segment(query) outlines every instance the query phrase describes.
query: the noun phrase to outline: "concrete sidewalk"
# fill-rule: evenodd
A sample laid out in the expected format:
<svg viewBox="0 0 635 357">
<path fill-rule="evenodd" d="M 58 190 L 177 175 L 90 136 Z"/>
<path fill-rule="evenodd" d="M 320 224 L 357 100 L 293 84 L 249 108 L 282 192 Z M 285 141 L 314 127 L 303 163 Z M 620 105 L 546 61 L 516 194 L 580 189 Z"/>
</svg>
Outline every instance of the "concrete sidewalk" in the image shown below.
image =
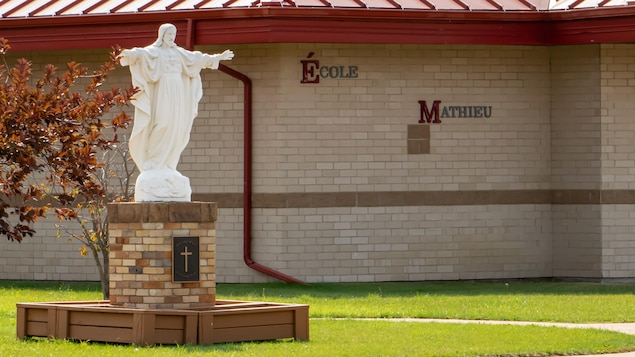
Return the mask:
<svg viewBox="0 0 635 357">
<path fill-rule="evenodd" d="M 397 318 L 393 319 L 381 319 L 388 321 L 423 322 L 459 323 L 494 324 L 519 325 L 525 325 L 548 326 L 570 328 L 590 328 L 601 329 L 635 335 L 635 323 L 567 323 L 539 322 L 513 321 L 502 321 L 480 320 L 441 319 L 429 319 L 407 318 Z"/>
<path fill-rule="evenodd" d="M 549 326 L 567 328 L 591 328 L 607 330 L 628 334 L 635 335 L 635 323 L 563 323 L 541 322 L 509 321 L 474 320 L 446 319 L 403 318 L 391 318 L 379 319 L 372 319 L 375 320 L 393 321 L 412 322 L 422 322 L 420 323 L 434 322 L 444 323 L 479 324 L 524 325 Z M 609 354 L 595 355 L 585 355 L 588 357 L 609 357 L 613 356 L 618 357 L 626 357 L 631 356 L 635 357 L 635 352 L 628 352 L 624 353 Z"/>
</svg>

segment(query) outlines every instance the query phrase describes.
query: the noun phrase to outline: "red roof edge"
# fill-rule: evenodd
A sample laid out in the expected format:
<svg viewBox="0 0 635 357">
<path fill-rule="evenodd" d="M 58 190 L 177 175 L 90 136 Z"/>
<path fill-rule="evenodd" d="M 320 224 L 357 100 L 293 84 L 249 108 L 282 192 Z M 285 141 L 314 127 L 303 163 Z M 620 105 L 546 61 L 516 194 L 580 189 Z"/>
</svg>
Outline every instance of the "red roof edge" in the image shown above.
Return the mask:
<svg viewBox="0 0 635 357">
<path fill-rule="evenodd" d="M 185 38 L 187 31 L 187 21 L 193 21 L 194 45 L 285 42 L 344 43 L 461 44 L 486 44 L 539 45 L 611 42 L 635 42 L 635 5 L 590 10 L 573 10 L 553 12 L 527 11 L 450 11 L 428 10 L 423 11 L 372 9 L 329 9 L 284 7 L 232 8 L 203 9 L 182 11 L 173 10 L 170 14 L 170 21 L 179 27 L 179 39 Z M 165 12 L 154 12 L 98 15 L 74 15 L 25 19 L 9 18 L 2 19 L 3 36 L 9 39 L 14 51 L 33 50 L 108 48 L 116 43 L 125 46 L 137 46 L 151 43 L 156 35 L 156 27 L 166 21 Z"/>
</svg>

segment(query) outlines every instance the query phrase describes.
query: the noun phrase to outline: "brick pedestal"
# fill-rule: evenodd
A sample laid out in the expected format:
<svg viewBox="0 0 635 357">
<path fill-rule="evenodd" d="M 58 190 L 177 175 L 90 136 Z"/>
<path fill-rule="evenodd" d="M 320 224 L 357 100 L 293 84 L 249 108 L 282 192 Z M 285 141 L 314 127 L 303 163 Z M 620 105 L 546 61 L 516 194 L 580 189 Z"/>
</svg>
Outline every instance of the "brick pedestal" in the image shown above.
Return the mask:
<svg viewBox="0 0 635 357">
<path fill-rule="evenodd" d="M 199 202 L 140 202 L 138 203 L 117 203 L 108 205 L 109 236 L 110 242 L 110 304 L 119 306 L 148 309 L 185 309 L 211 307 L 215 301 L 215 224 L 217 216 L 217 203 Z M 199 263 L 200 271 L 199 280 L 194 282 L 174 282 L 172 262 L 173 237 L 199 237 Z"/>
</svg>

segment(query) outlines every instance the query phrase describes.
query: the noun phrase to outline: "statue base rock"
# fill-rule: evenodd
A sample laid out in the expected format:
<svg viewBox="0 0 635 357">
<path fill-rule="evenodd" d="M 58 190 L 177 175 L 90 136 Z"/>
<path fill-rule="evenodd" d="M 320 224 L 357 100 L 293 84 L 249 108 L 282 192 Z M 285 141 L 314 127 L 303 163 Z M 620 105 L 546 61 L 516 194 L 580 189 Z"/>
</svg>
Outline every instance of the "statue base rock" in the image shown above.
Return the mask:
<svg viewBox="0 0 635 357">
<path fill-rule="evenodd" d="M 141 172 L 136 181 L 135 192 L 135 202 L 191 202 L 191 192 L 192 192 L 189 179 L 175 170 L 169 169 L 156 169 Z"/>
</svg>

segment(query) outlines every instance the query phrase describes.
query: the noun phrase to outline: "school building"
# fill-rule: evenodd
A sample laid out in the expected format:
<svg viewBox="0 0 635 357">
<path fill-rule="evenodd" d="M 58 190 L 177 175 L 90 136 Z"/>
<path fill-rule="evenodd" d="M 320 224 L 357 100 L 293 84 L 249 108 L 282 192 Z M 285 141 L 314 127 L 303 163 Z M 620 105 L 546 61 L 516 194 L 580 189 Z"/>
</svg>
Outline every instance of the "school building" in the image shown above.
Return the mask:
<svg viewBox="0 0 635 357">
<path fill-rule="evenodd" d="M 621 0 L 195 0 L 9 1 L 0 3 L 0 36 L 8 38 L 13 48 L 6 59 L 10 66 L 18 56 L 32 60 L 37 70 L 49 62 L 61 66 L 73 60 L 91 68 L 107 60 L 109 48 L 116 43 L 125 48 L 153 43 L 159 25 L 168 21 L 178 26 L 177 44 L 212 54 L 232 49 L 236 57 L 222 70 L 202 72 L 204 94 L 188 147 L 182 155 L 179 171 L 191 179 L 194 200 L 218 202 L 217 245 L 217 282 L 255 282 L 296 279 L 306 282 L 347 282 L 530 278 L 549 277 L 598 280 L 628 280 L 635 276 L 635 3 Z M 59 280 L 99 280 L 92 258 L 79 256 L 79 247 L 57 237 L 52 221 L 38 223 L 36 236 L 18 244 L 0 240 L 0 279 Z M 127 88 L 131 82 L 128 67 L 114 71 L 108 84 Z"/>
</svg>

